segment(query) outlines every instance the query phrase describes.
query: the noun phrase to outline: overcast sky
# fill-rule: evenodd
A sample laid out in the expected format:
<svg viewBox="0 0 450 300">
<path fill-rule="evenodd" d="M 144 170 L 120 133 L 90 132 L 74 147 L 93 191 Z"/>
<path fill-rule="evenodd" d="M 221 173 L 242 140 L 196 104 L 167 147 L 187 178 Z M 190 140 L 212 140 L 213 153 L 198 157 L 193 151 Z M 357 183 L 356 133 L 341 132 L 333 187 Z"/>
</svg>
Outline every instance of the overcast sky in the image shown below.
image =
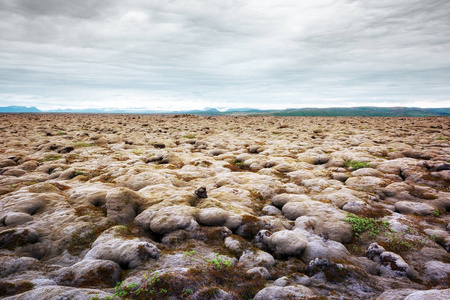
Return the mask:
<svg viewBox="0 0 450 300">
<path fill-rule="evenodd" d="M 172 109 L 249 107 L 264 108 L 360 106 L 370 105 L 387 106 L 450 107 L 450 0 L 318 0 L 310 1 L 288 0 L 73 0 L 0 0 L 0 106 L 15 105 L 35 106 L 41 109 L 65 108 L 138 107 L 153 109 Z"/>
</svg>

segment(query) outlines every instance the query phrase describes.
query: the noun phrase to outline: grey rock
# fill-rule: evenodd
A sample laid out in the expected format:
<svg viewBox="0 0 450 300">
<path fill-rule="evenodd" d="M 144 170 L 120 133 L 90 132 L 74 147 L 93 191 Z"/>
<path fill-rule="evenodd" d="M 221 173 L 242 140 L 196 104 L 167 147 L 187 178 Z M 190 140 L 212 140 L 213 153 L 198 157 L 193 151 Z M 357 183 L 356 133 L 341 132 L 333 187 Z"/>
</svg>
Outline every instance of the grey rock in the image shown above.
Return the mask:
<svg viewBox="0 0 450 300">
<path fill-rule="evenodd" d="M 239 260 L 239 263 L 249 268 L 260 266 L 268 268 L 274 265 L 275 261 L 274 257 L 270 254 L 266 252 L 259 250 L 255 250 L 247 249 L 249 250 L 245 250 Z"/>
<path fill-rule="evenodd" d="M 202 225 L 211 226 L 222 226 L 226 221 L 228 217 L 228 212 L 220 208 L 213 207 L 209 208 L 202 209 L 198 212 L 197 217 L 197 222 Z"/>
<path fill-rule="evenodd" d="M 314 294 L 309 288 L 302 286 L 287 286 L 283 287 L 277 286 L 271 286 L 265 288 L 257 293 L 254 298 L 254 300 L 273 300 L 296 299 L 301 299 L 308 296 L 313 296 Z"/>
<path fill-rule="evenodd" d="M 34 300 L 38 299 L 45 300 L 90 300 L 96 295 L 101 298 L 103 298 L 114 295 L 100 290 L 93 289 L 77 288 L 61 286 L 45 286 L 43 287 L 39 287 L 30 291 L 11 297 L 5 298 L 5 300 Z"/>
<path fill-rule="evenodd" d="M 252 274 L 256 276 L 260 276 L 265 279 L 270 279 L 271 277 L 270 273 L 269 272 L 266 268 L 262 267 L 255 267 L 250 269 L 245 273 L 250 274 Z"/>
</svg>

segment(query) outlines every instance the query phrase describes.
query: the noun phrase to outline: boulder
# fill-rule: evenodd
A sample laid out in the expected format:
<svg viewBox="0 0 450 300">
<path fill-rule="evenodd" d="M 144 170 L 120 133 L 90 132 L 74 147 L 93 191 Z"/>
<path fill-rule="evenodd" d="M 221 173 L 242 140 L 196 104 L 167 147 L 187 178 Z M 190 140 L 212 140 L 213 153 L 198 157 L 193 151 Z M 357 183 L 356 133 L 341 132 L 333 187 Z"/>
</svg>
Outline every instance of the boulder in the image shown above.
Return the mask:
<svg viewBox="0 0 450 300">
<path fill-rule="evenodd" d="M 140 204 L 142 200 L 141 196 L 135 192 L 127 188 L 114 188 L 107 193 L 105 198 L 107 211 L 107 217 L 114 222 L 118 224 L 127 224 L 134 220 L 137 214 Z"/>
<path fill-rule="evenodd" d="M 380 254 L 381 264 L 382 264 L 380 268 L 381 276 L 388 277 L 394 276 L 397 277 L 412 277 L 412 270 L 409 266 L 403 259 L 401 256 L 395 253 L 387 251 L 385 251 Z"/>
<path fill-rule="evenodd" d="M 248 268 L 251 268 L 260 266 L 268 268 L 272 267 L 275 263 L 275 261 L 274 257 L 270 254 L 266 252 L 260 250 L 256 250 L 248 249 L 244 251 L 239 260 L 239 263 L 243 265 Z"/>
<path fill-rule="evenodd" d="M 20 212 L 10 212 L 5 215 L 4 221 L 3 221 L 6 226 L 15 226 L 23 224 L 29 222 L 33 220 L 33 217 L 26 213 Z"/>
<path fill-rule="evenodd" d="M 197 222 L 202 225 L 209 226 L 222 226 L 227 220 L 228 216 L 228 212 L 220 208 L 214 207 L 210 207 L 212 208 L 207 208 L 199 210 L 197 214 Z"/>
<path fill-rule="evenodd" d="M 284 194 L 279 194 L 273 197 L 272 201 L 272 205 L 276 207 L 281 209 L 286 203 L 293 202 L 299 202 L 310 201 L 311 199 L 310 197 L 306 195 L 292 194 L 282 193 Z"/>
<path fill-rule="evenodd" d="M 120 267 L 117 263 L 110 260 L 103 260 L 93 259 L 91 260 L 84 260 L 73 265 L 67 268 L 63 268 L 57 272 L 57 276 L 53 277 L 54 281 L 60 285 L 67 285 L 77 287 L 115 287 L 116 282 L 120 281 Z"/>
<path fill-rule="evenodd" d="M 302 254 L 308 243 L 308 241 L 305 236 L 297 232 L 289 230 L 283 230 L 271 234 L 267 234 L 270 232 L 264 231 L 257 234 L 261 235 L 264 242 L 273 253 L 278 256 L 296 256 L 298 257 Z"/>
<path fill-rule="evenodd" d="M 154 172 L 144 172 L 137 174 L 130 174 L 124 175 L 119 177 L 114 180 L 117 186 L 124 187 L 128 188 L 132 190 L 137 191 L 145 187 L 153 185 L 162 184 L 172 185 L 170 180 L 164 176 L 158 173 Z"/>
<path fill-rule="evenodd" d="M 133 269 L 145 262 L 151 258 L 158 258 L 160 250 L 154 245 L 146 241 L 142 241 L 137 238 L 122 237 L 120 236 L 121 226 L 116 226 L 102 233 L 93 244 L 91 249 L 85 256 L 83 260 L 90 260 L 94 259 L 105 260 L 110 260 L 115 262 L 125 269 Z"/>
<path fill-rule="evenodd" d="M 339 260 L 345 259 L 350 256 L 350 254 L 344 245 L 338 242 L 330 240 L 325 240 L 319 237 L 315 237 L 310 239 L 306 246 L 301 258 L 303 262 L 308 263 L 316 258 L 336 259 Z"/>
<path fill-rule="evenodd" d="M 11 297 L 5 298 L 5 300 L 32 300 L 41 299 L 56 300 L 60 299 L 81 300 L 89 300 L 93 298 L 93 296 L 97 296 L 101 298 L 113 297 L 113 295 L 109 293 L 99 290 L 93 289 L 77 288 L 61 286 L 42 286 L 44 287 L 39 287 L 27 292 Z"/>
<path fill-rule="evenodd" d="M 285 287 L 277 286 L 272 286 L 264 288 L 255 295 L 254 300 L 273 300 L 296 299 L 302 299 L 315 294 L 307 287 L 299 285 L 300 286 L 283 286 Z"/>
<path fill-rule="evenodd" d="M 439 289 L 430 289 L 432 290 L 420 291 L 416 291 L 408 295 L 404 300 L 445 300 L 450 299 L 450 289 L 443 289 L 445 290 Z"/>
<path fill-rule="evenodd" d="M 434 213 L 433 212 L 437 209 L 432 206 L 425 203 L 406 201 L 399 201 L 395 203 L 395 210 L 403 214 L 412 214 L 423 215 L 423 216 L 427 215 L 431 215 Z"/>
</svg>

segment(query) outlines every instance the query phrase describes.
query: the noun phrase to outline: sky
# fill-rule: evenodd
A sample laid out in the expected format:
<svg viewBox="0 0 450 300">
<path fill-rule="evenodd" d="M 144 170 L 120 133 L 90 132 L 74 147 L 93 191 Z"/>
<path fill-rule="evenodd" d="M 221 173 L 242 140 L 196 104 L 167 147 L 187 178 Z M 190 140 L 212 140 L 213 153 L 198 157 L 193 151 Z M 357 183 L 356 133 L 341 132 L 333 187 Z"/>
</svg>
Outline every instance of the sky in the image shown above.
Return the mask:
<svg viewBox="0 0 450 300">
<path fill-rule="evenodd" d="M 221 109 L 247 107 L 267 109 L 314 107 L 385 106 L 450 107 L 450 0 L 319 0 L 309 1 L 287 0 L 51 0 L 0 0 L 0 106 L 35 106 L 40 109 L 75 108 L 138 108 L 158 110 L 198 109 L 213 107 Z"/>
</svg>

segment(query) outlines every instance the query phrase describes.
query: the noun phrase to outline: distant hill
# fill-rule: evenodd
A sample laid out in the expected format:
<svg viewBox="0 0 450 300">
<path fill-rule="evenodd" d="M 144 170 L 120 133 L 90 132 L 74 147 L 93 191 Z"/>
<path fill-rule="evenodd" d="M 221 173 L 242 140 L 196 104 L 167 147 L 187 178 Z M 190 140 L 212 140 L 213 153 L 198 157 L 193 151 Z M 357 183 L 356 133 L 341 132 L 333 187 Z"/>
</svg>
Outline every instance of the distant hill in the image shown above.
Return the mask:
<svg viewBox="0 0 450 300">
<path fill-rule="evenodd" d="M 0 107 L 0 113 L 32 113 L 43 112 L 35 107 L 16 106 L 8 106 L 6 107 Z"/>
<path fill-rule="evenodd" d="M 103 113 L 144 114 L 187 114 L 209 116 L 215 116 L 226 115 L 230 116 L 247 115 L 254 116 L 261 115 L 284 116 L 328 116 L 332 117 L 337 116 L 341 117 L 350 116 L 373 117 L 416 117 L 439 116 L 450 116 L 450 108 L 428 108 L 406 107 L 342 107 L 320 108 L 293 108 L 278 110 L 263 110 L 252 108 L 243 108 L 229 109 L 225 111 L 220 111 L 215 108 L 208 108 L 201 110 L 177 111 L 158 111 L 134 108 L 124 109 L 112 109 L 108 108 L 92 109 L 63 109 L 43 111 L 35 107 L 15 106 L 9 106 L 5 107 L 0 107 L 0 113 Z"/>
</svg>

